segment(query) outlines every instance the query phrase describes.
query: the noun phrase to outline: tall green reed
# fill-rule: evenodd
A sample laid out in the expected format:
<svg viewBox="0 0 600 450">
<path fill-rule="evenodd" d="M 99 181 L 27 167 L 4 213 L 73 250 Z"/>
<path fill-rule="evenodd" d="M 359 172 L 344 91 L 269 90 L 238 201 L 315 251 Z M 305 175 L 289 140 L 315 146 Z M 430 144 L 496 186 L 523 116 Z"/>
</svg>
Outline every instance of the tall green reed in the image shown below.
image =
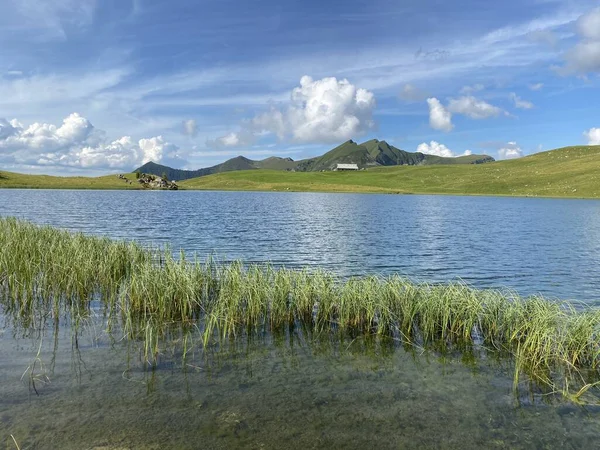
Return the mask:
<svg viewBox="0 0 600 450">
<path fill-rule="evenodd" d="M 554 390 L 586 389 L 600 376 L 600 311 L 580 305 L 550 301 L 538 296 L 523 298 L 509 292 L 493 290 L 476 290 L 461 282 L 440 285 L 418 284 L 395 275 L 385 278 L 373 276 L 342 279 L 322 270 L 293 270 L 266 265 L 218 264 L 213 260 L 200 261 L 181 252 L 175 257 L 169 248 L 145 248 L 136 243 L 116 241 L 36 225 L 10 218 L 2 218 L 0 222 L 0 303 L 6 314 L 21 326 L 33 326 L 40 317 L 67 314 L 79 317 L 88 314 L 92 300 L 102 303 L 110 327 L 117 325 L 129 339 L 142 341 L 144 358 L 151 363 L 159 357 L 161 342 L 185 327 L 200 330 L 202 345 L 209 346 L 254 333 L 268 333 L 298 325 L 312 333 L 363 334 L 440 349 L 464 349 L 478 345 L 500 354 L 513 355 L 516 386 L 522 374 Z"/>
</svg>

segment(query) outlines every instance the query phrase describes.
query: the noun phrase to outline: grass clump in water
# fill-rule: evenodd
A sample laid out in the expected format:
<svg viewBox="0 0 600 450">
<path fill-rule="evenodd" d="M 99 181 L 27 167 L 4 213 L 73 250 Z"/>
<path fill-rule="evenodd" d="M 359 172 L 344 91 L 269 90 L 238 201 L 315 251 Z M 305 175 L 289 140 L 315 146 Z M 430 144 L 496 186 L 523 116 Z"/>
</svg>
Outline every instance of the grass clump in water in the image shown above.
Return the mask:
<svg viewBox="0 0 600 450">
<path fill-rule="evenodd" d="M 332 333 L 342 335 L 373 335 L 442 351 L 465 350 L 478 346 L 499 354 L 509 354 L 515 359 L 515 387 L 524 373 L 540 385 L 566 393 L 576 390 L 575 399 L 594 385 L 600 374 L 600 311 L 567 303 L 552 302 L 537 296 L 526 298 L 495 290 L 477 290 L 461 283 L 439 285 L 417 284 L 398 276 L 340 279 L 325 271 L 293 270 L 266 265 L 218 264 L 211 260 L 201 262 L 182 253 L 176 259 L 169 249 L 146 249 L 138 244 L 86 236 L 10 219 L 0 219 L 0 304 L 10 317 L 24 327 L 37 323 L 31 318 L 70 312 L 79 315 L 86 314 L 93 299 L 99 301 L 109 319 L 109 327 L 117 323 L 129 338 L 142 340 L 145 359 L 151 362 L 158 358 L 161 343 L 173 330 L 194 327 L 200 330 L 203 345 L 208 346 L 253 333 L 271 333 L 296 325 L 313 333 Z"/>
</svg>

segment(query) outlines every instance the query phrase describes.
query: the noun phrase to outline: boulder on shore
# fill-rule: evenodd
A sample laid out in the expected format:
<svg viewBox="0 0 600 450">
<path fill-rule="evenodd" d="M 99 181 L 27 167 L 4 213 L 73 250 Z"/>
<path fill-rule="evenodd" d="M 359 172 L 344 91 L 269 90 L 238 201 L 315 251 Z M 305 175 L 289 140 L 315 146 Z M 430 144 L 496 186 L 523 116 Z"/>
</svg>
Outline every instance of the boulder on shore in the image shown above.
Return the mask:
<svg viewBox="0 0 600 450">
<path fill-rule="evenodd" d="M 137 181 L 145 188 L 150 189 L 177 190 L 178 190 L 177 184 L 159 176 L 157 176 L 150 174 L 141 174 Z"/>
</svg>

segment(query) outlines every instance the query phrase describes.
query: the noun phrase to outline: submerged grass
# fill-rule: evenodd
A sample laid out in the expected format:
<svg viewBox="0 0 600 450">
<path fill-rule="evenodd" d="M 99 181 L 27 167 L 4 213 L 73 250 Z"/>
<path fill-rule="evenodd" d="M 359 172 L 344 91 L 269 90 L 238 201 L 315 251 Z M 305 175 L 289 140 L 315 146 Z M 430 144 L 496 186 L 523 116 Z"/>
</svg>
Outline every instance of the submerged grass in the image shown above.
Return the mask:
<svg viewBox="0 0 600 450">
<path fill-rule="evenodd" d="M 343 336 L 373 335 L 440 351 L 470 351 L 475 347 L 514 358 L 516 387 L 524 373 L 541 386 L 565 393 L 575 400 L 594 386 L 600 375 L 600 310 L 551 301 L 538 296 L 525 298 L 503 291 L 474 289 L 462 283 L 439 285 L 417 284 L 398 276 L 340 279 L 322 270 L 291 270 L 268 265 L 218 264 L 210 259 L 204 262 L 189 258 L 182 252 L 175 258 L 169 249 L 147 249 L 138 244 L 76 234 L 45 226 L 38 226 L 11 218 L 0 219 L 0 303 L 6 315 L 21 327 L 33 327 L 42 318 L 52 317 L 56 320 L 64 313 L 76 322 L 89 313 L 93 301 L 99 303 L 108 319 L 108 326 L 119 325 L 129 339 L 142 341 L 144 358 L 150 363 L 156 361 L 167 336 L 181 335 L 181 329 L 198 329 L 204 346 L 219 345 L 228 340 L 257 333 L 274 333 L 290 327 L 302 327 L 314 334 L 325 333 Z"/>
</svg>

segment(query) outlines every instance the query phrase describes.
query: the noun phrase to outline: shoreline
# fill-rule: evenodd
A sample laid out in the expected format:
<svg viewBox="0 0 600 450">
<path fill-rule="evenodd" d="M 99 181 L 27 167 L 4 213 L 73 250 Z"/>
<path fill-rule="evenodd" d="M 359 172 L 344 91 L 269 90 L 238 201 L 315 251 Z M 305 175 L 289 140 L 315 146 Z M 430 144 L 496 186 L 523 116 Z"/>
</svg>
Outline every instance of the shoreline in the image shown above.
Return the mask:
<svg viewBox="0 0 600 450">
<path fill-rule="evenodd" d="M 178 192 L 193 191 L 204 192 L 250 192 L 273 193 L 311 193 L 334 194 L 361 194 L 370 195 L 437 196 L 480 197 L 503 198 L 517 198 L 575 200 L 600 200 L 600 196 L 574 196 L 540 195 L 504 194 L 482 193 L 433 192 L 421 191 L 407 192 L 379 190 L 308 190 L 286 189 L 251 189 L 229 188 L 222 187 L 216 188 L 205 188 L 187 187 L 184 185 L 179 185 Z M 87 187 L 83 186 L 69 187 L 37 186 L 0 186 L 0 190 L 17 190 L 86 191 L 170 191 L 167 189 L 151 189 L 140 187 L 131 188 L 111 187 Z"/>
</svg>

